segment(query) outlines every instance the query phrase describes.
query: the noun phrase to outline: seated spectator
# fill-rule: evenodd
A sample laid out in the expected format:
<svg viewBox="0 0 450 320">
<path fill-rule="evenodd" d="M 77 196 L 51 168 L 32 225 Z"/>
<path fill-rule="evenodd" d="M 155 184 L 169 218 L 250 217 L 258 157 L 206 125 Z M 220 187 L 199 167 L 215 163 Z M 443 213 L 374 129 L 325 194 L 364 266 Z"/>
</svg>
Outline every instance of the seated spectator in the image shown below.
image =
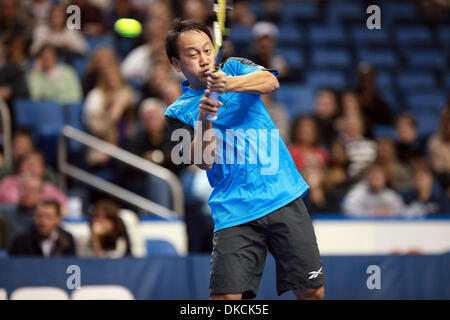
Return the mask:
<svg viewBox="0 0 450 320">
<path fill-rule="evenodd" d="M 366 63 L 360 63 L 357 70 L 358 76 L 358 87 L 357 91 L 360 97 L 361 104 L 363 108 L 363 113 L 365 117 L 370 123 L 370 128 L 374 125 L 390 125 L 394 123 L 395 114 L 392 111 L 390 107 L 378 94 L 376 88 L 376 73 L 373 67 Z"/>
<path fill-rule="evenodd" d="M 80 22 L 82 27 L 81 30 L 85 35 L 94 37 L 103 35 L 107 29 L 106 20 L 103 13 L 102 9 L 90 1 L 88 0 L 74 0 L 71 1 L 73 5 L 77 5 L 82 13 L 80 18 Z"/>
<path fill-rule="evenodd" d="M 105 46 L 97 49 L 94 52 L 90 57 L 88 63 L 84 77 L 82 82 L 83 88 L 83 92 L 85 96 L 93 89 L 94 89 L 99 82 L 102 74 L 104 70 L 111 66 L 119 66 L 119 60 L 113 48 Z"/>
<path fill-rule="evenodd" d="M 131 138 L 125 143 L 124 148 L 133 153 L 154 163 L 162 166 L 178 174 L 181 167 L 174 165 L 171 159 L 172 147 L 173 146 L 166 125 L 164 115 L 165 109 L 162 101 L 154 98 L 148 98 L 141 103 L 139 115 L 144 129 L 138 131 L 135 137 Z M 170 208 L 171 206 L 171 194 L 169 186 L 166 182 L 152 175 L 145 175 L 142 171 L 133 169 L 128 166 L 120 166 L 120 183 L 125 187 L 157 203 Z"/>
<path fill-rule="evenodd" d="M 156 61 L 153 67 L 151 76 L 149 81 L 143 86 L 142 91 L 142 97 L 145 98 L 152 97 L 157 98 L 162 100 L 166 106 L 168 106 L 178 99 L 182 93 L 180 86 L 180 82 L 184 78 L 179 77 L 183 73 L 176 73 L 179 75 L 175 77 L 173 73 L 174 69 L 166 57 L 160 56 Z M 163 53 L 159 50 L 159 54 Z"/>
<path fill-rule="evenodd" d="M 340 207 L 339 205 L 342 195 L 337 192 L 329 183 L 329 181 L 326 177 L 326 172 L 322 166 L 315 164 L 313 164 L 306 167 L 302 172 L 305 179 L 309 186 L 308 192 L 304 200 L 309 212 L 313 214 L 322 213 L 340 213 Z"/>
<path fill-rule="evenodd" d="M 11 109 L 12 101 L 17 97 L 26 97 L 28 94 L 28 90 L 26 82 L 25 75 L 21 67 L 12 61 L 8 60 L 4 45 L 0 37 L 0 100 L 4 100 L 9 108 L 12 116 L 15 115 L 12 108 Z M 11 122 L 14 123 L 14 117 Z"/>
<path fill-rule="evenodd" d="M 250 6 L 247 0 L 237 0 L 233 1 L 233 13 L 231 18 L 232 20 L 233 25 L 251 26 L 255 24 L 256 18 L 250 7 Z"/>
<path fill-rule="evenodd" d="M 450 196 L 450 107 L 448 107 L 442 111 L 438 131 L 429 139 L 428 146 L 428 150 L 432 168 L 437 178 L 449 198 Z"/>
<path fill-rule="evenodd" d="M 50 1 L 46 0 L 23 0 L 22 3 L 25 3 L 24 8 L 27 8 L 27 14 L 32 18 L 33 22 L 33 26 L 37 26 L 42 24 L 46 24 L 49 18 L 50 12 L 52 8 L 52 4 Z"/>
<path fill-rule="evenodd" d="M 182 19 L 190 19 L 200 21 L 202 24 L 207 25 L 211 18 L 212 8 L 210 2 L 202 0 L 185 0 L 182 4 L 182 11 L 181 13 Z"/>
<path fill-rule="evenodd" d="M 87 43 L 82 34 L 79 30 L 66 28 L 66 7 L 60 4 L 54 4 L 51 9 L 48 24 L 42 24 L 36 27 L 33 32 L 31 48 L 30 50 L 32 55 L 34 55 L 41 51 L 46 44 L 50 44 L 59 50 L 62 56 L 70 58 L 73 54 L 84 55 L 88 49 Z"/>
<path fill-rule="evenodd" d="M 332 141 L 337 135 L 337 131 L 335 126 L 335 122 L 339 114 L 339 109 L 336 94 L 333 90 L 329 89 L 321 89 L 317 91 L 314 103 L 314 118 L 317 124 L 318 130 L 320 133 L 320 138 L 318 142 L 325 147 L 329 147 Z"/>
<path fill-rule="evenodd" d="M 342 115 L 340 115 L 344 117 L 348 115 L 355 115 L 359 116 L 363 118 L 366 130 L 365 136 L 369 138 L 373 138 L 371 123 L 366 119 L 361 106 L 360 98 L 356 92 L 352 90 L 346 90 L 340 95 L 340 100 Z"/>
<path fill-rule="evenodd" d="M 152 72 L 155 64 L 159 62 L 160 52 L 161 51 L 165 54 L 164 48 L 165 38 L 171 18 L 169 9 L 165 6 L 158 6 L 159 9 L 152 14 L 149 15 L 149 19 L 146 24 L 145 31 L 146 43 L 132 50 L 125 58 L 121 65 L 121 71 L 124 79 L 128 81 L 132 80 L 139 84 L 143 84 L 150 80 L 153 81 Z M 176 72 L 172 67 L 171 74 L 173 78 L 179 78 Z M 154 15 L 158 13 L 158 16 Z"/>
<path fill-rule="evenodd" d="M 410 215 L 418 215 L 422 216 L 432 214 L 449 212 L 450 207 L 449 198 L 447 198 L 438 184 L 434 183 L 434 179 L 432 170 L 425 160 L 417 160 L 412 163 L 413 173 L 413 185 L 411 189 L 402 194 L 404 202 L 408 207 L 408 211 Z"/>
<path fill-rule="evenodd" d="M 365 129 L 363 119 L 357 115 L 347 115 L 339 120 L 338 126 L 339 130 L 339 136 L 345 147 L 349 162 L 348 173 L 349 178 L 353 181 L 357 179 L 360 173 L 371 163 L 376 159 L 376 146 L 375 142 L 364 137 Z"/>
<path fill-rule="evenodd" d="M 110 66 L 103 71 L 100 81 L 96 87 L 88 93 L 83 110 L 83 119 L 89 132 L 99 138 L 114 145 L 119 145 L 120 141 L 134 134 L 134 117 L 133 90 L 122 79 L 119 69 L 115 66 Z M 109 156 L 95 150 L 91 149 L 87 155 L 88 164 L 92 166 L 104 166 L 109 160 Z"/>
<path fill-rule="evenodd" d="M 326 168 L 326 173 L 327 181 L 332 188 L 342 190 L 344 193 L 350 183 L 347 173 L 349 162 L 345 147 L 339 139 L 335 139 L 331 144 L 329 158 L 329 162 Z"/>
<path fill-rule="evenodd" d="M 100 200 L 95 205 L 92 213 L 89 218 L 90 236 L 85 239 L 78 239 L 79 242 L 76 247 L 78 256 L 83 257 L 114 258 L 120 258 L 131 254 L 130 244 L 127 232 L 125 226 L 118 213 L 118 207 L 113 201 L 107 200 Z"/>
<path fill-rule="evenodd" d="M 42 154 L 36 151 L 34 151 L 24 157 L 19 166 L 17 174 L 5 177 L 0 182 L 0 203 L 18 203 L 20 196 L 20 181 L 22 176 L 31 174 L 41 180 L 43 184 L 43 198 L 53 198 L 57 200 L 63 208 L 64 214 L 66 211 L 67 199 L 65 195 L 51 182 L 44 180 L 45 172 L 46 168 L 44 159 Z"/>
<path fill-rule="evenodd" d="M 36 207 L 43 199 L 43 184 L 40 178 L 26 173 L 25 175 L 21 176 L 19 182 L 19 199 L 17 204 L 7 205 L 1 205 L 0 209 L 0 213 L 7 222 L 9 231 L 10 238 L 13 238 L 19 234 L 24 233 L 33 224 L 33 214 Z"/>
<path fill-rule="evenodd" d="M 75 71 L 71 66 L 58 62 L 58 58 L 59 54 L 57 48 L 49 44 L 46 44 L 41 47 L 32 70 L 28 76 L 28 83 L 31 100 L 49 100 L 64 104 L 79 102 L 82 98 L 82 89 L 77 75 Z"/>
<path fill-rule="evenodd" d="M 292 131 L 292 143 L 288 148 L 299 172 L 301 172 L 306 167 L 313 164 L 322 166 L 326 166 L 328 162 L 328 154 L 325 149 L 318 145 L 319 135 L 316 124 L 313 118 L 304 116 L 299 116 L 294 123 Z"/>
<path fill-rule="evenodd" d="M 253 40 L 250 44 L 250 59 L 257 64 L 265 67 L 269 69 L 274 69 L 280 71 L 279 79 L 282 80 L 288 79 L 290 72 L 289 66 L 285 58 L 275 52 L 276 48 L 279 31 L 276 25 L 272 23 L 264 21 L 254 24 L 252 31 Z"/>
<path fill-rule="evenodd" d="M 11 0 L 0 0 L 0 38 L 4 40 L 6 45 L 9 46 L 14 39 L 14 38 L 27 39 L 29 35 L 31 27 L 32 27 L 27 19 L 25 10 L 22 10 L 21 1 Z"/>
<path fill-rule="evenodd" d="M 291 135 L 290 128 L 290 121 L 286 106 L 283 104 L 274 100 L 273 94 L 268 94 L 260 96 L 269 113 L 275 125 L 279 131 L 281 137 L 286 145 L 290 144 L 291 140 L 290 135 Z"/>
<path fill-rule="evenodd" d="M 343 199 L 342 209 L 345 214 L 356 217 L 385 217 L 399 215 L 404 213 L 404 205 L 401 196 L 386 186 L 386 179 L 383 166 L 378 163 L 372 163 L 365 171 L 365 175 L 364 180 L 356 184 Z"/>
<path fill-rule="evenodd" d="M 28 231 L 14 238 L 8 252 L 10 256 L 37 256 L 50 257 L 75 256 L 75 251 L 74 241 L 71 234 L 61 228 L 62 215 L 60 206 L 58 202 L 53 200 L 44 200 L 39 204 L 35 210 L 33 218 L 33 224 Z"/>
<path fill-rule="evenodd" d="M 31 136 L 31 131 L 24 129 L 15 131 L 13 136 L 12 143 L 12 151 L 11 149 L 12 161 L 11 166 L 6 166 L 0 167 L 0 180 L 9 175 L 13 175 L 17 173 L 19 165 L 23 158 L 34 150 L 34 143 Z"/>
<path fill-rule="evenodd" d="M 395 190 L 399 192 L 403 191 L 411 186 L 411 174 L 409 168 L 400 162 L 396 155 L 396 151 L 394 142 L 389 138 L 379 138 L 377 141 L 377 160 L 384 168 L 387 181 L 388 185 Z"/>
<path fill-rule="evenodd" d="M 398 155 L 400 161 L 405 164 L 409 164 L 412 159 L 424 157 L 426 150 L 426 139 L 419 136 L 418 131 L 417 124 L 415 119 L 413 115 L 408 113 L 404 113 L 399 115 L 396 121 L 396 136 L 397 140 L 396 147 Z"/>
</svg>

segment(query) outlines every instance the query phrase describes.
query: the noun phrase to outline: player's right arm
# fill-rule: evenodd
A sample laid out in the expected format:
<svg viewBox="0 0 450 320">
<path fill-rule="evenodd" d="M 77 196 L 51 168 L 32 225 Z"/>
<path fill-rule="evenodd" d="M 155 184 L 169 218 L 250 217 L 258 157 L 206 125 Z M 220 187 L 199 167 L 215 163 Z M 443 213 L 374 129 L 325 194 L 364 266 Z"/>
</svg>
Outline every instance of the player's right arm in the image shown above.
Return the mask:
<svg viewBox="0 0 450 320">
<path fill-rule="evenodd" d="M 200 102 L 199 107 L 198 126 L 193 140 L 191 144 L 191 158 L 198 167 L 203 170 L 208 170 L 212 168 L 216 152 L 216 139 L 214 135 L 212 122 L 206 118 L 209 115 L 217 115 L 218 109 L 222 104 L 221 102 L 215 100 L 210 97 L 210 91 L 206 90 L 204 95 Z"/>
</svg>

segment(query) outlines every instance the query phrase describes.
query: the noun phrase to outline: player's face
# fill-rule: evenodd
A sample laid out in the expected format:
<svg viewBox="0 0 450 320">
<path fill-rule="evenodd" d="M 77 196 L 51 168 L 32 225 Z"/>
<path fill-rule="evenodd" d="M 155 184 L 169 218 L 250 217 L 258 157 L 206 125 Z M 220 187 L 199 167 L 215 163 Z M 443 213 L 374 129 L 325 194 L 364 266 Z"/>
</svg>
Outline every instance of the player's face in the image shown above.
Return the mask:
<svg viewBox="0 0 450 320">
<path fill-rule="evenodd" d="M 172 58 L 172 63 L 177 71 L 182 71 L 189 82 L 191 87 L 195 89 L 201 89 L 206 87 L 207 78 L 206 73 L 208 70 L 212 70 L 214 66 L 214 51 L 213 44 L 210 39 L 205 33 L 199 31 L 192 30 L 181 33 L 178 39 L 178 43 L 179 59 Z"/>
</svg>

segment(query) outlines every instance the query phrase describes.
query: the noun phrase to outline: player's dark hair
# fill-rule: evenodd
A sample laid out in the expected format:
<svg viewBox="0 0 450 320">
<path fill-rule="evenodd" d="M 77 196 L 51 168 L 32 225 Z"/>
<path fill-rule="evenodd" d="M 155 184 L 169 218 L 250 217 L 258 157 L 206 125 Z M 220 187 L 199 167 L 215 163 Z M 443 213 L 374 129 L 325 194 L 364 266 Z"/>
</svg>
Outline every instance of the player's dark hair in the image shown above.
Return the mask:
<svg viewBox="0 0 450 320">
<path fill-rule="evenodd" d="M 195 20 L 182 20 L 178 18 L 173 21 L 173 22 L 165 40 L 165 47 L 167 55 L 170 62 L 172 57 L 179 59 L 178 44 L 178 38 L 181 33 L 192 30 L 200 32 L 204 32 L 211 40 L 213 43 L 213 38 L 210 31 L 206 26 L 199 22 Z"/>
</svg>

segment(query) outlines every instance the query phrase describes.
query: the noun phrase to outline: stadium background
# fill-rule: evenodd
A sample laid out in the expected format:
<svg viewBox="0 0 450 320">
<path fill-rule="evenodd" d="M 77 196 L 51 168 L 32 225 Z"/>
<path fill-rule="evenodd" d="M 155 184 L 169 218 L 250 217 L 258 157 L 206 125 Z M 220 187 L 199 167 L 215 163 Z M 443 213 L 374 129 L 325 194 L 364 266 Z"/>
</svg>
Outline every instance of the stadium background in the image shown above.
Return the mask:
<svg viewBox="0 0 450 320">
<path fill-rule="evenodd" d="M 264 65 L 281 69 L 279 92 L 264 101 L 306 179 L 334 179 L 334 172 L 344 172 L 344 182 L 336 178 L 331 187 L 319 186 L 329 200 L 325 205 L 313 198 L 308 200 L 328 277 L 326 298 L 371 299 L 450 299 L 449 258 L 449 163 L 438 166 L 439 158 L 448 159 L 449 137 L 438 130 L 450 127 L 448 111 L 450 80 L 448 69 L 450 49 L 449 5 L 444 1 L 338 1 L 236 1 L 231 40 L 225 55 L 246 57 Z M 90 239 L 89 216 L 98 200 L 111 197 L 123 209 L 119 212 L 130 236 L 132 258 L 112 259 L 87 258 L 46 260 L 8 257 L 6 231 L 1 230 L 0 289 L 0 298 L 13 298 L 13 293 L 22 287 L 56 287 L 70 295 L 71 291 L 66 285 L 68 265 L 79 265 L 82 271 L 81 285 L 119 285 L 130 290 L 132 297 L 140 299 L 206 299 L 212 224 L 206 203 L 210 190 L 203 172 L 189 168 L 180 169 L 167 162 L 166 137 L 156 141 L 150 153 L 138 143 L 150 135 L 159 136 L 163 109 L 178 97 L 180 76 L 173 72 L 161 47 L 168 24 L 174 17 L 195 18 L 211 24 L 211 1 L 169 1 L 122 0 L 72 1 L 0 1 L 0 68 L 0 88 L 11 88 L 2 92 L 2 179 L 16 175 L 13 138 L 15 132 L 30 132 L 35 148 L 44 155 L 47 168 L 56 178 L 50 180 L 64 197 L 61 201 L 67 210 L 63 225 L 77 239 Z M 389 186 L 401 197 L 406 212 L 389 212 L 379 215 L 346 212 L 343 203 L 353 186 L 364 180 L 362 169 L 354 175 L 339 163 L 339 146 L 349 161 L 365 167 L 376 159 L 385 170 Z M 433 198 L 422 202 L 422 211 L 413 208 L 416 183 L 407 180 L 421 170 L 399 147 L 399 119 L 406 111 L 416 121 L 418 136 L 414 142 L 423 167 L 431 169 L 433 180 Z M 39 61 L 47 42 L 58 48 L 58 62 L 64 65 L 66 76 L 54 90 L 44 87 L 49 83 L 37 78 Z M 108 99 L 124 101 L 121 117 L 115 122 L 106 122 L 106 111 L 99 119 L 89 118 L 87 110 L 95 110 L 102 89 Z M 150 166 L 151 174 L 143 174 L 116 160 L 113 155 L 133 164 L 133 158 L 94 139 L 92 135 L 162 166 Z M 113 24 L 120 17 L 135 18 L 144 25 L 144 33 L 138 38 L 122 38 L 114 32 Z M 81 28 L 66 35 L 58 27 L 58 13 L 66 30 L 66 7 L 72 4 L 81 7 Z M 367 127 L 360 148 L 367 153 L 355 155 L 346 143 L 355 119 Z M 269 258 L 258 298 L 275 299 L 273 260 Z M 381 11 L 381 30 L 368 30 L 366 7 L 377 4 Z M 380 265 L 382 276 L 381 290 L 369 290 L 367 283 L 369 265 Z M 318 138 L 308 155 L 314 160 L 307 162 L 304 133 L 297 133 L 299 120 Z M 122 189 L 113 189 L 112 184 L 136 193 L 142 197 L 128 203 Z M 162 168 L 170 169 L 183 189 L 181 196 L 170 191 L 180 185 L 161 180 L 175 179 Z M 444 154 L 432 152 L 431 138 L 437 139 Z M 96 128 L 111 125 L 117 135 L 113 137 Z M 14 210 L 15 203 L 3 203 L 0 212 Z M 88 297 L 108 297 L 104 288 Z M 86 147 L 85 143 L 111 155 L 107 157 Z M 129 298 L 122 290 L 116 297 Z M 390 158 L 384 155 L 394 146 Z M 288 293 L 280 298 L 294 298 Z M 111 98 L 114 90 L 121 94 Z M 176 205 L 182 201 L 182 210 Z M 142 198 L 153 201 L 143 203 Z"/>
</svg>

